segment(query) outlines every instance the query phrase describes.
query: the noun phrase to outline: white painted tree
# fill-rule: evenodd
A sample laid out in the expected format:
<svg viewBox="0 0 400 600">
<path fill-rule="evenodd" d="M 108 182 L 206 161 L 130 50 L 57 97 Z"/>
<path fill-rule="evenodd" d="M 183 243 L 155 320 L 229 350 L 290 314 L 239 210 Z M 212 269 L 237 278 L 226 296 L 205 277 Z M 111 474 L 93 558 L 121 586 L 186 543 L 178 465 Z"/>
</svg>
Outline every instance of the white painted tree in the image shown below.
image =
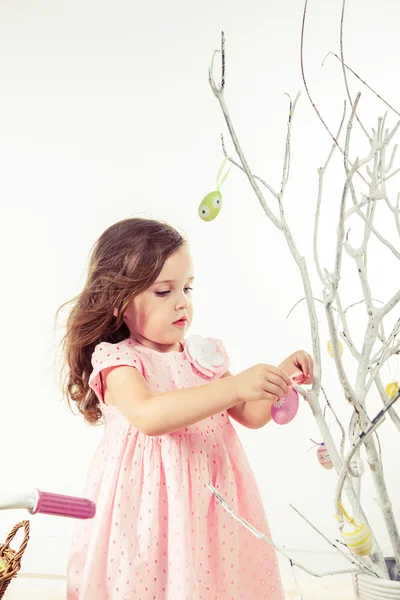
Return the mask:
<svg viewBox="0 0 400 600">
<path fill-rule="evenodd" d="M 225 157 L 245 174 L 268 219 L 282 232 L 301 275 L 311 330 L 313 355 L 316 367 L 314 380 L 311 390 L 295 385 L 296 390 L 307 400 L 338 476 L 334 502 L 335 514 L 343 516 L 342 493 L 344 491 L 356 519 L 369 525 L 361 503 L 359 482 L 363 472 L 363 464 L 359 456 L 360 448 L 363 444 L 374 483 L 379 505 L 389 537 L 395 564 L 395 573 L 391 573 L 392 579 L 400 578 L 400 535 L 387 489 L 380 454 L 373 434 L 388 414 L 400 433 L 400 419 L 392 405 L 399 397 L 399 392 L 386 393 L 381 374 L 382 368 L 392 355 L 400 353 L 400 318 L 392 324 L 389 336 L 385 332 L 388 316 L 400 303 L 400 289 L 383 304 L 373 299 L 367 271 L 367 260 L 371 237 L 375 236 L 399 261 L 400 253 L 379 230 L 374 222 L 379 202 L 383 203 L 391 213 L 400 238 L 400 192 L 393 203 L 387 188 L 387 181 L 400 170 L 393 167 L 397 148 L 394 141 L 400 121 L 390 130 L 385 128 L 386 116 L 378 119 L 377 127 L 370 132 L 362 124 L 357 112 L 360 94 L 353 100 L 350 94 L 346 73 L 352 70 L 344 63 L 343 46 L 343 25 L 345 4 L 343 0 L 340 30 L 340 56 L 335 55 L 341 61 L 350 114 L 346 118 L 346 104 L 337 135 L 332 134 L 312 100 L 305 77 L 303 55 L 304 32 L 307 10 L 306 0 L 303 17 L 301 44 L 301 67 L 305 89 L 314 109 L 333 141 L 332 148 L 324 164 L 318 171 L 319 181 L 313 245 L 313 259 L 322 285 L 323 301 L 337 373 L 345 397 L 352 408 L 352 416 L 348 436 L 333 410 L 321 381 L 321 341 L 314 296 L 306 258 L 300 254 L 285 216 L 284 195 L 290 172 L 291 127 L 299 95 L 290 104 L 281 185 L 279 191 L 253 172 L 240 145 L 225 99 L 225 40 L 222 32 L 221 50 L 214 53 L 209 73 L 210 86 L 221 107 L 237 157 L 228 156 L 222 137 L 222 146 Z M 340 152 L 343 159 L 343 180 L 334 265 L 330 270 L 321 266 L 318 254 L 318 230 L 325 175 L 334 152 Z M 360 348 L 354 343 L 347 313 L 341 298 L 341 271 L 344 252 L 354 260 L 365 307 L 366 325 Z M 357 556 L 339 543 L 330 540 L 300 515 L 354 566 L 346 572 L 361 571 L 385 579 L 390 577 L 377 535 L 372 532 L 373 548 L 369 556 Z M 350 145 L 355 119 L 368 139 L 368 152 L 363 156 L 354 156 Z M 324 416 L 323 404 L 328 404 L 334 415 L 343 434 L 339 449 L 333 439 Z M 350 218 L 358 218 L 363 228 L 361 243 L 357 248 L 350 243 L 346 228 Z M 383 408 L 375 418 L 370 418 L 367 411 L 367 399 L 373 388 L 382 400 Z M 356 378 L 350 378 L 342 358 L 342 342 L 346 345 L 357 363 Z M 210 489 L 229 512 L 256 536 L 266 537 L 234 513 L 223 497 L 210 485 Z M 214 59 L 219 52 L 221 59 L 221 75 L 218 84 L 214 75 Z M 279 217 L 273 212 L 266 198 L 265 193 L 274 198 L 279 209 Z M 292 564 L 317 577 L 333 573 L 315 573 L 292 560 Z M 289 558 L 283 550 L 269 540 L 280 553 Z M 381 98 L 392 112 L 400 114 Z M 370 87 L 353 72 L 364 85 Z"/>
</svg>

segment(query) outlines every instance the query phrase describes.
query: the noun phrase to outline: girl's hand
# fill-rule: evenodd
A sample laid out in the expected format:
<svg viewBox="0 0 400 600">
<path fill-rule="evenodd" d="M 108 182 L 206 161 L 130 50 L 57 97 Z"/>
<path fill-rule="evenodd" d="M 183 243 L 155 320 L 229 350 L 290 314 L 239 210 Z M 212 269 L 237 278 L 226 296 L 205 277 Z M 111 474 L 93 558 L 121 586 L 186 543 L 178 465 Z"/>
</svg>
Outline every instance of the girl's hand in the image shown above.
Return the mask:
<svg viewBox="0 0 400 600">
<path fill-rule="evenodd" d="M 287 392 L 291 382 L 287 374 L 280 368 L 264 364 L 258 364 L 232 377 L 238 402 L 249 402 L 261 400 L 268 400 L 274 403 Z"/>
<path fill-rule="evenodd" d="M 292 376 L 294 382 L 300 385 L 305 384 L 312 384 L 314 375 L 314 362 L 312 356 L 303 350 L 299 350 L 292 354 L 278 366 L 289 376 Z"/>
</svg>

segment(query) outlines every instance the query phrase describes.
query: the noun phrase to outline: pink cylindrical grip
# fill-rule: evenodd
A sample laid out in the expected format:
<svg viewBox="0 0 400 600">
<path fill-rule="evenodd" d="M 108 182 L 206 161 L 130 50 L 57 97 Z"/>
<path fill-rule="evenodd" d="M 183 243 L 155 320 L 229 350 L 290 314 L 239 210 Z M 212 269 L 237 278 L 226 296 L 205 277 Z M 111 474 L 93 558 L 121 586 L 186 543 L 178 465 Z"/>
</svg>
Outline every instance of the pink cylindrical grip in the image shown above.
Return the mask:
<svg viewBox="0 0 400 600">
<path fill-rule="evenodd" d="M 96 509 L 95 503 L 87 499 L 44 492 L 35 489 L 38 499 L 36 505 L 32 511 L 32 514 L 40 513 L 79 519 L 90 519 L 95 515 Z"/>
</svg>

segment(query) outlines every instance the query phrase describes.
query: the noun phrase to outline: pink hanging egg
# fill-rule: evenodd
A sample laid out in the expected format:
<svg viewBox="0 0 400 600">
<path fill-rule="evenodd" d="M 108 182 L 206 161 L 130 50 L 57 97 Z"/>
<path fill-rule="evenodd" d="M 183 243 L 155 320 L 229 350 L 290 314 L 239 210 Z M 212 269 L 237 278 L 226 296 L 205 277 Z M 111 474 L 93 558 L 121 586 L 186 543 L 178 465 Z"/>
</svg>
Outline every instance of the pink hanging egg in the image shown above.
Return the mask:
<svg viewBox="0 0 400 600">
<path fill-rule="evenodd" d="M 317 458 L 322 467 L 328 470 L 329 470 L 333 468 L 333 464 L 325 445 L 326 444 L 322 444 L 318 447 L 317 452 Z"/>
<path fill-rule="evenodd" d="M 274 421 L 278 424 L 283 425 L 289 423 L 295 416 L 298 410 L 299 405 L 299 401 L 298 394 L 292 387 L 288 392 L 272 405 L 271 410 L 271 416 Z"/>
</svg>

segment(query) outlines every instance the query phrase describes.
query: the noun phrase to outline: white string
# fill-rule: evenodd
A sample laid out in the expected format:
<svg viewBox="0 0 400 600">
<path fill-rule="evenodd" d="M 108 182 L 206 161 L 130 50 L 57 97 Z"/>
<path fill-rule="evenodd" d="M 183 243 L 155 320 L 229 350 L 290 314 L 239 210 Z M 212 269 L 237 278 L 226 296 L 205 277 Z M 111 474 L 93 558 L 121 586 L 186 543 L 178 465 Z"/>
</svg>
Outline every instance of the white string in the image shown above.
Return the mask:
<svg viewBox="0 0 400 600">
<path fill-rule="evenodd" d="M 397 381 L 397 378 L 399 370 L 399 365 L 400 355 L 396 354 L 396 365 L 395 370 L 393 375 L 391 360 L 390 357 L 387 361 L 388 370 L 389 370 L 390 383 Z"/>
</svg>

